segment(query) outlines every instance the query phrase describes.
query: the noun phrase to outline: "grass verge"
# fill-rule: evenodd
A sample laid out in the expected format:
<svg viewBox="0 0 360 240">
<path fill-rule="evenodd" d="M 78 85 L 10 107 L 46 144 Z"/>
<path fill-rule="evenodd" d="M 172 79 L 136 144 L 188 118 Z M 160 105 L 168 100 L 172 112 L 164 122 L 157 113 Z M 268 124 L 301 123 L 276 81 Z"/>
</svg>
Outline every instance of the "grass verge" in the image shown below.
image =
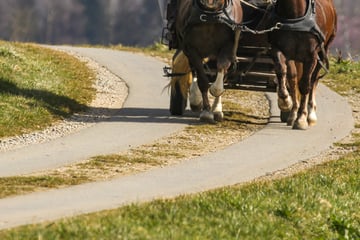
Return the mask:
<svg viewBox="0 0 360 240">
<path fill-rule="evenodd" d="M 0 41 L 0 138 L 14 136 L 34 131 L 43 129 L 57 121 L 67 117 L 76 112 L 85 110 L 87 105 L 94 97 L 96 91 L 92 88 L 92 84 L 95 79 L 95 75 L 87 68 L 85 63 L 80 62 L 76 59 L 64 53 L 58 52 L 32 44 L 17 43 Z"/>
</svg>

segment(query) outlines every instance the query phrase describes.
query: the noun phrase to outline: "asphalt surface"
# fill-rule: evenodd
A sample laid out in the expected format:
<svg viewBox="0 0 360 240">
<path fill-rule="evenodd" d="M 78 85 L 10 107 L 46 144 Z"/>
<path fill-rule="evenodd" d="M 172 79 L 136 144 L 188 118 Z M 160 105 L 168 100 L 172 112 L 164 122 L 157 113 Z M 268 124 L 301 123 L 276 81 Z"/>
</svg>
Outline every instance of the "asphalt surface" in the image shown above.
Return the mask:
<svg viewBox="0 0 360 240">
<path fill-rule="evenodd" d="M 0 229 L 53 220 L 80 214 L 119 207 L 130 203 L 147 201 L 159 198 L 169 198 L 184 194 L 200 192 L 215 188 L 244 182 L 277 170 L 283 169 L 295 163 L 311 158 L 328 149 L 336 142 L 348 135 L 354 126 L 350 107 L 345 100 L 325 87 L 321 85 L 317 92 L 319 124 L 306 131 L 296 131 L 280 123 L 275 94 L 268 94 L 271 104 L 271 122 L 262 130 L 250 137 L 223 150 L 172 166 L 157 169 L 134 175 L 103 182 L 86 184 L 68 188 L 12 197 L 0 200 Z M 116 115 L 111 122 L 101 123 L 95 127 L 61 140 L 63 144 L 63 152 L 71 152 L 65 156 L 56 154 L 51 165 L 46 164 L 47 158 L 37 161 L 37 168 L 27 167 L 34 165 L 20 154 L 9 161 L 0 154 L 0 167 L 2 176 L 36 171 L 68 163 L 68 158 L 84 151 L 84 155 L 75 157 L 74 161 L 94 153 L 87 153 L 94 148 L 103 153 L 115 151 L 158 138 L 180 129 L 193 120 L 185 118 L 173 118 L 168 116 L 168 96 L 159 94 L 165 84 L 161 75 L 162 63 L 150 58 L 139 55 L 108 50 L 78 48 L 74 50 L 85 56 L 92 58 L 126 81 L 129 87 L 129 95 L 123 110 Z M 26 166 L 13 167 L 6 172 L 1 169 L 10 163 L 14 165 L 23 164 Z M 77 142 L 90 141 L 89 138 L 97 143 L 85 143 L 80 150 Z M 23 154 L 29 154 L 36 150 L 29 148 Z"/>
</svg>

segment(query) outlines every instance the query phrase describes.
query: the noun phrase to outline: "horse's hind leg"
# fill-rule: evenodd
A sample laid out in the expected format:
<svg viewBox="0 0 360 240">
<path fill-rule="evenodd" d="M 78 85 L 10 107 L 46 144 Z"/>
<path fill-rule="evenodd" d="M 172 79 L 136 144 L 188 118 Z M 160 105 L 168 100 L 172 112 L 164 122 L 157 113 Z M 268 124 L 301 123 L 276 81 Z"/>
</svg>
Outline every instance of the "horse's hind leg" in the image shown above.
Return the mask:
<svg viewBox="0 0 360 240">
<path fill-rule="evenodd" d="M 287 68 L 286 59 L 282 52 L 274 47 L 272 50 L 272 55 L 274 62 L 275 71 L 277 76 L 278 82 L 277 90 L 278 98 L 278 105 L 281 110 L 285 112 L 289 112 L 291 110 L 292 106 L 293 103 L 287 88 Z"/>
<path fill-rule="evenodd" d="M 298 84 L 298 78 L 301 77 L 301 70 L 302 72 L 301 66 L 293 61 L 288 61 L 287 66 L 287 77 L 289 93 L 291 97 L 292 101 L 292 107 L 289 116 L 287 120 L 287 125 L 292 127 L 297 117 L 297 113 L 299 108 L 300 102 L 299 103 Z"/>
<path fill-rule="evenodd" d="M 316 125 L 317 121 L 316 108 L 317 108 L 316 99 L 316 91 L 319 79 L 318 75 L 321 68 L 320 64 L 317 64 L 316 69 L 315 69 L 313 74 L 312 75 L 311 88 L 310 92 L 308 109 L 309 113 L 308 114 L 308 118 L 307 118 L 309 126 L 313 126 Z"/>
<path fill-rule="evenodd" d="M 309 126 L 308 121 L 308 109 L 309 97 L 311 89 L 311 85 L 312 75 L 314 71 L 317 62 L 316 61 L 316 56 L 314 55 L 311 60 L 307 61 L 303 63 L 303 74 L 300 81 L 299 86 L 301 97 L 300 105 L 297 118 L 293 126 L 293 130 L 294 129 L 306 130 Z"/>
</svg>

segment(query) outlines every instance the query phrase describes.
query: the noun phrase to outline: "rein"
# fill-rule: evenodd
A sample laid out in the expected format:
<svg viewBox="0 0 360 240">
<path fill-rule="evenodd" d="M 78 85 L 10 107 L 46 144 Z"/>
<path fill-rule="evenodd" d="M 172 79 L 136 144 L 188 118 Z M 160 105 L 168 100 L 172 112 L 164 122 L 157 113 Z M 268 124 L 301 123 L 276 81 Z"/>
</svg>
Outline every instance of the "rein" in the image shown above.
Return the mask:
<svg viewBox="0 0 360 240">
<path fill-rule="evenodd" d="M 255 34 L 263 34 L 271 32 L 276 30 L 280 30 L 283 27 L 281 22 L 278 22 L 273 26 L 267 29 L 261 30 L 255 30 L 246 26 L 245 24 L 238 24 L 233 21 L 227 13 L 228 12 L 224 11 L 226 18 L 221 17 L 217 19 L 219 22 L 224 24 L 231 28 L 234 31 L 240 29 L 241 32 L 245 32 Z M 241 3 L 258 11 L 265 13 L 265 14 L 270 12 L 268 9 L 276 3 L 276 0 L 268 0 L 266 1 L 269 6 L 267 9 L 263 9 L 254 4 L 247 2 L 244 0 L 240 0 Z"/>
</svg>

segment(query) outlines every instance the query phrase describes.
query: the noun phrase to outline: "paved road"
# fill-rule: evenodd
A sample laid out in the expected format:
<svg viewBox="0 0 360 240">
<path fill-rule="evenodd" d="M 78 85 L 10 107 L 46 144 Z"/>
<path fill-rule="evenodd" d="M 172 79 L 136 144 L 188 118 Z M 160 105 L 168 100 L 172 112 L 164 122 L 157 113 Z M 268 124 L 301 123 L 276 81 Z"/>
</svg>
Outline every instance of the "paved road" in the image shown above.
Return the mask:
<svg viewBox="0 0 360 240">
<path fill-rule="evenodd" d="M 307 131 L 294 131 L 279 122 L 279 112 L 274 104 L 276 100 L 274 94 L 270 94 L 272 117 L 270 123 L 262 130 L 243 141 L 218 152 L 213 153 L 176 165 L 104 182 L 86 184 L 69 188 L 13 197 L 0 200 L 0 229 L 49 220 L 118 207 L 133 202 L 141 202 L 164 197 L 172 197 L 187 193 L 193 193 L 250 180 L 270 172 L 285 168 L 295 163 L 315 156 L 327 149 L 335 142 L 348 135 L 353 127 L 353 122 L 351 110 L 345 100 L 325 87 L 320 86 L 318 93 L 318 109 L 319 124 Z M 140 112 L 141 124 L 150 128 L 157 127 L 157 131 L 162 131 L 163 124 L 165 133 L 158 133 L 157 137 L 167 134 L 177 128 L 183 127 L 189 120 L 173 119 L 167 117 L 167 98 L 154 101 L 145 107 L 136 103 L 139 99 L 129 97 L 125 107 L 132 105 Z M 138 77 L 139 69 L 128 69 L 129 61 L 136 63 L 143 61 L 155 62 L 154 60 L 138 55 L 131 55 L 131 60 L 121 53 L 108 50 L 94 49 L 75 49 L 79 52 L 94 59 L 107 67 L 127 82 L 133 81 L 132 77 Z M 159 97 L 159 90 L 163 85 L 159 76 L 160 82 L 148 84 L 157 86 L 152 93 L 147 92 L 155 86 L 148 86 L 143 90 L 141 85 L 129 84 L 130 92 L 142 92 L 141 96 L 149 94 L 155 98 Z M 149 67 L 141 68 L 147 70 L 144 79 L 159 75 L 162 64 L 157 63 Z M 132 124 L 139 125 L 139 121 L 125 121 L 127 126 L 115 125 L 122 129 L 116 130 L 123 133 L 130 128 Z M 153 112 L 148 109 L 156 109 L 156 116 L 149 117 L 157 122 L 147 120 L 146 115 Z M 119 122 L 115 121 L 111 124 L 124 123 L 119 116 Z M 144 131 L 143 135 L 137 135 L 133 137 L 146 137 Z M 128 73 L 134 70 L 136 74 Z M 97 129 L 97 134 L 103 132 Z M 106 139 L 102 140 L 107 143 Z"/>
</svg>

